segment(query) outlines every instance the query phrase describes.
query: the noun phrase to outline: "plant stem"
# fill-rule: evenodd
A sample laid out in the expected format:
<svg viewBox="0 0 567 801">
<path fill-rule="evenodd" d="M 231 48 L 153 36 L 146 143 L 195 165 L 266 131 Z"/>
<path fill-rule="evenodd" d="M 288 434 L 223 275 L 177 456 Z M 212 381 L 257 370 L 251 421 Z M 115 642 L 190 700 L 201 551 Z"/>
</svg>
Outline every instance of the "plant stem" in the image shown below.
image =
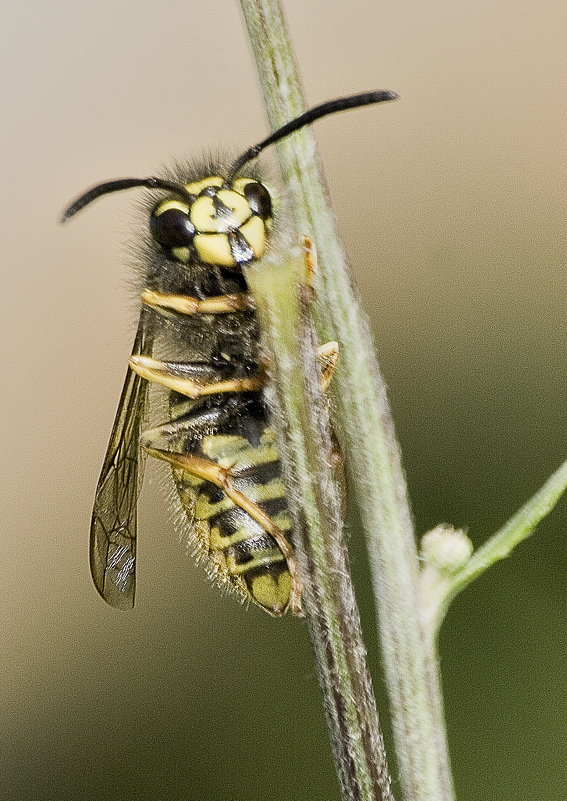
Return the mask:
<svg viewBox="0 0 567 801">
<path fill-rule="evenodd" d="M 332 385 L 346 460 L 350 490 L 356 502 L 368 543 L 378 615 L 386 682 L 390 700 L 394 738 L 401 785 L 406 801 L 452 801 L 453 791 L 445 733 L 439 678 L 434 653 L 421 631 L 418 600 L 418 561 L 401 461 L 384 387 L 374 355 L 368 323 L 357 302 L 323 179 L 317 164 L 315 143 L 311 132 L 305 128 L 277 145 L 286 191 L 299 234 L 312 236 L 317 245 L 322 270 L 314 313 L 319 336 L 339 341 L 341 357 Z M 305 110 L 300 82 L 280 4 L 274 0 L 241 0 L 256 60 L 271 126 L 276 128 Z"/>
<path fill-rule="evenodd" d="M 332 470 L 333 454 L 328 412 L 320 389 L 320 371 L 315 360 L 316 346 L 315 334 L 307 306 L 298 295 L 305 269 L 300 249 L 292 246 L 289 257 L 263 260 L 247 268 L 246 277 L 255 299 L 265 342 L 276 355 L 271 358 L 271 382 L 267 392 L 274 425 L 282 431 L 279 448 L 289 491 L 288 500 L 294 523 L 294 544 L 303 583 L 303 599 L 323 695 L 335 761 L 343 798 L 370 801 L 393 801 L 382 739 L 350 576 L 342 523 L 341 494 Z"/>
<path fill-rule="evenodd" d="M 424 597 L 424 607 L 429 609 L 427 616 L 430 635 L 434 638 L 437 634 L 442 621 L 453 598 L 480 575 L 498 561 L 508 556 L 515 547 L 533 533 L 537 525 L 554 507 L 567 488 L 567 461 L 565 461 L 540 489 L 504 526 L 477 549 L 463 567 L 440 583 L 431 598 Z M 423 571 L 424 575 L 429 568 L 426 564 Z"/>
</svg>

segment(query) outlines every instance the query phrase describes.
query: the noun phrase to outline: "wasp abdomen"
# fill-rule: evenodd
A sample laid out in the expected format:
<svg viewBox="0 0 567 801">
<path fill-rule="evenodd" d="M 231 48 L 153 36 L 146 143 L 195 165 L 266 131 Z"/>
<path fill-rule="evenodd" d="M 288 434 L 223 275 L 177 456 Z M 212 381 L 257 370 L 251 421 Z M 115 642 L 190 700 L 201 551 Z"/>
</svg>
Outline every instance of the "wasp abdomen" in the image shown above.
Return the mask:
<svg viewBox="0 0 567 801">
<path fill-rule="evenodd" d="M 287 539 L 292 526 L 285 499 L 286 491 L 281 475 L 281 468 L 272 430 L 265 421 L 244 413 L 236 421 L 245 426 L 248 435 L 226 433 L 222 428 L 216 433 L 204 436 L 197 441 L 181 443 L 181 450 L 199 451 L 200 455 L 230 474 L 230 493 L 216 483 L 184 469 L 174 469 L 174 476 L 183 507 L 193 520 L 199 548 L 213 572 L 247 598 L 251 599 L 275 617 L 284 614 L 290 602 L 293 585 L 286 556 L 272 535 L 276 532 Z M 233 420 L 225 423 L 225 430 L 235 425 Z M 195 413 L 196 420 L 202 413 Z"/>
</svg>

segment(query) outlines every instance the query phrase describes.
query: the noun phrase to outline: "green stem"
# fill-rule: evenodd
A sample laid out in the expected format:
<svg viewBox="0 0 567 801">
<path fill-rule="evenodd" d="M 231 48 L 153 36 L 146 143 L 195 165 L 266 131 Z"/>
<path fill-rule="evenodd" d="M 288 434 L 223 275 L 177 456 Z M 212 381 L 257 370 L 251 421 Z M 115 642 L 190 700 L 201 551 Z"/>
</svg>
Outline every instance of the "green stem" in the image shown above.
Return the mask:
<svg viewBox="0 0 567 801">
<path fill-rule="evenodd" d="M 343 798 L 370 801 L 393 801 L 382 739 L 350 576 L 342 524 L 341 493 L 332 469 L 333 453 L 328 413 L 320 388 L 320 371 L 315 360 L 316 346 L 315 334 L 306 304 L 297 295 L 306 271 L 301 250 L 291 245 L 283 262 L 281 255 L 263 260 L 247 268 L 246 277 L 255 299 L 265 342 L 270 351 L 271 380 L 268 392 L 273 421 L 280 434 L 279 449 L 290 493 L 288 500 L 294 523 L 294 543 L 303 583 L 303 601 L 315 654 L 319 678 L 324 697 L 333 752 Z"/>
<path fill-rule="evenodd" d="M 349 489 L 357 505 L 368 543 L 378 615 L 386 682 L 390 700 L 394 739 L 401 785 L 406 801 L 452 801 L 453 795 L 438 674 L 434 653 L 421 630 L 418 591 L 418 562 L 401 461 L 384 386 L 375 358 L 368 323 L 358 304 L 316 156 L 316 147 L 311 130 L 304 129 L 278 144 L 277 148 L 290 207 L 298 233 L 310 236 L 316 241 L 321 269 L 314 314 L 320 339 L 337 339 L 340 344 L 339 366 L 332 384 L 349 479 Z M 241 0 L 256 60 L 271 127 L 276 128 L 304 111 L 304 103 L 297 67 L 279 3 L 274 0 Z"/>
<path fill-rule="evenodd" d="M 429 592 L 424 584 L 424 606 L 427 610 L 428 628 L 432 637 L 436 636 L 442 621 L 453 598 L 480 575 L 498 561 L 508 556 L 515 547 L 533 533 L 537 525 L 554 507 L 567 488 L 567 460 L 558 469 L 543 486 L 501 529 L 489 538 L 471 557 L 461 569 L 443 577 L 435 587 L 431 586 Z M 432 566 L 425 565 L 423 571 L 424 578 Z"/>
</svg>

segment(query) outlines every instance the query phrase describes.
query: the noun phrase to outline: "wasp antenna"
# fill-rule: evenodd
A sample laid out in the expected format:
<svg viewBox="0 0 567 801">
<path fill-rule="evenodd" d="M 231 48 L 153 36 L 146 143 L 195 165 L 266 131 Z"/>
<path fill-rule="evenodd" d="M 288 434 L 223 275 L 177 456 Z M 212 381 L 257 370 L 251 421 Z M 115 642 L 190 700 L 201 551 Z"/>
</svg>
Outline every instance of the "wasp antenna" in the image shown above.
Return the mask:
<svg viewBox="0 0 567 801">
<path fill-rule="evenodd" d="M 249 148 L 235 161 L 230 170 L 230 177 L 234 176 L 247 162 L 257 157 L 261 151 L 270 145 L 286 137 L 292 133 L 322 117 L 341 111 L 372 104 L 394 100 L 399 97 L 396 92 L 385 90 L 357 94 L 331 100 L 310 109 L 279 128 L 259 143 Z"/>
<path fill-rule="evenodd" d="M 185 198 L 192 198 L 182 185 L 155 177 L 141 178 L 143 179 L 131 178 L 127 178 L 114 180 L 95 185 L 80 196 L 67 207 L 60 217 L 60 222 L 64 223 L 90 203 L 103 195 L 136 187 L 143 187 L 151 189 L 161 189 L 171 191 Z"/>
</svg>

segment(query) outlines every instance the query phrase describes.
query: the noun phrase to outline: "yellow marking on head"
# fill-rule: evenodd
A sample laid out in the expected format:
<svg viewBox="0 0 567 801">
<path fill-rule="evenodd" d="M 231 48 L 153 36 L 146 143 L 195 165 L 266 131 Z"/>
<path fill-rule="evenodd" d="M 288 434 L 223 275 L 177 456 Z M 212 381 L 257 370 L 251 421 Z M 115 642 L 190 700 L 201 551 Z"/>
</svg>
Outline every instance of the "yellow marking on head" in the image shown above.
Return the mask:
<svg viewBox="0 0 567 801">
<path fill-rule="evenodd" d="M 212 197 L 206 196 L 199 196 L 190 207 L 190 218 L 197 231 L 204 233 L 225 233 L 237 229 L 250 217 L 251 209 L 246 199 L 238 193 L 232 190 L 219 190 L 216 197 L 224 204 L 229 211 L 228 213 L 218 213 Z"/>
<path fill-rule="evenodd" d="M 228 225 L 222 226 L 223 221 L 216 218 L 216 213 L 212 197 L 206 196 L 202 196 L 197 198 L 191 206 L 190 215 L 191 222 L 199 232 L 214 233 L 226 233 L 229 229 Z"/>
<path fill-rule="evenodd" d="M 223 185 L 224 179 L 218 176 L 211 176 L 196 182 L 185 184 L 184 187 L 188 193 L 192 194 L 199 195 L 201 191 L 209 186 L 215 186 L 219 187 Z"/>
<path fill-rule="evenodd" d="M 217 197 L 224 205 L 233 210 L 233 213 L 230 218 L 231 222 L 236 226 L 240 226 L 251 215 L 251 210 L 248 200 L 241 194 L 231 189 L 222 189 L 217 193 Z"/>
<path fill-rule="evenodd" d="M 284 614 L 289 604 L 292 590 L 292 580 L 288 571 L 284 571 L 277 579 L 269 574 L 263 574 L 254 577 L 251 583 L 250 590 L 252 596 L 255 602 L 272 614 L 277 616 Z"/>
<path fill-rule="evenodd" d="M 263 220 L 257 216 L 252 216 L 249 220 L 240 227 L 240 233 L 244 236 L 254 253 L 255 258 L 260 258 L 264 253 L 266 242 L 266 226 Z"/>
<path fill-rule="evenodd" d="M 215 264 L 221 266 L 233 267 L 235 263 L 226 234 L 196 234 L 193 241 L 199 259 L 206 264 Z"/>
<path fill-rule="evenodd" d="M 250 178 L 241 177 L 236 179 L 232 183 L 232 188 L 237 192 L 244 194 L 244 188 L 249 184 L 258 182 L 254 179 Z"/>
<path fill-rule="evenodd" d="M 168 198 L 159 203 L 153 211 L 153 216 L 155 217 L 159 216 L 165 212 L 171 210 L 179 210 L 189 215 L 189 204 L 178 199 L 174 198 Z"/>
<path fill-rule="evenodd" d="M 190 261 L 190 253 L 189 248 L 185 247 L 174 247 L 171 251 L 175 258 L 182 262 L 187 263 Z"/>
</svg>

